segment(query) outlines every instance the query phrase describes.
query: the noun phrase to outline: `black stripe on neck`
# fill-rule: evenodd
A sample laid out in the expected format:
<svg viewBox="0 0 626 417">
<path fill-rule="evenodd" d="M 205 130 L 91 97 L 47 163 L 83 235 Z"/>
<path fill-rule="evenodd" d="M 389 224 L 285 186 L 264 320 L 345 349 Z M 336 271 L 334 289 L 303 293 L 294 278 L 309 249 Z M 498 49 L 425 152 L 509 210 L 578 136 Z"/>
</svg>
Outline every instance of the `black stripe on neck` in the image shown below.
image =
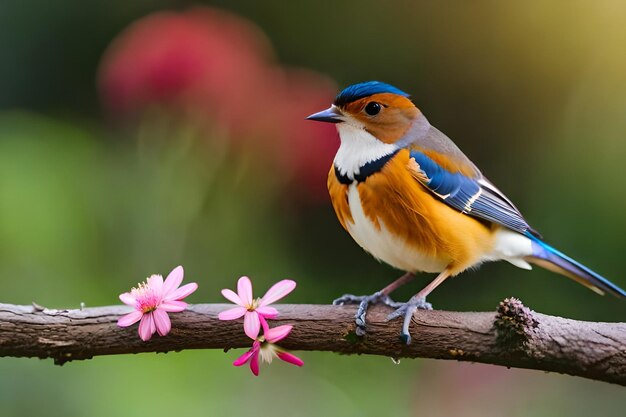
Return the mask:
<svg viewBox="0 0 626 417">
<path fill-rule="evenodd" d="M 339 170 L 335 164 L 334 168 L 335 174 L 337 179 L 340 183 L 348 185 L 353 183 L 353 182 L 355 179 L 359 183 L 364 181 L 371 175 L 378 172 L 385 166 L 387 162 L 391 159 L 398 153 L 400 149 L 398 149 L 393 152 L 378 159 L 367 163 L 361 167 L 358 174 L 354 175 L 354 179 L 350 179 L 347 175 L 341 174 Z"/>
</svg>

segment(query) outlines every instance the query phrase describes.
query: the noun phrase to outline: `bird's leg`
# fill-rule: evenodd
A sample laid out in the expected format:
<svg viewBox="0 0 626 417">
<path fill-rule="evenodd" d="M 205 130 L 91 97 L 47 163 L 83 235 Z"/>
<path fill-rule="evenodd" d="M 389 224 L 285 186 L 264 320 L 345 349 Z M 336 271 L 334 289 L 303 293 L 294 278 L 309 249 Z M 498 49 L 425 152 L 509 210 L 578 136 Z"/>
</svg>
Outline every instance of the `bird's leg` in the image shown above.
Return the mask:
<svg viewBox="0 0 626 417">
<path fill-rule="evenodd" d="M 364 300 L 369 300 L 370 303 L 380 303 L 389 305 L 394 303 L 389 296 L 391 293 L 401 286 L 409 282 L 415 278 L 415 274 L 408 272 L 387 286 L 373 294 L 372 295 L 358 296 L 350 294 L 346 294 L 341 297 L 334 300 L 333 305 L 355 304 L 359 304 Z"/>
<path fill-rule="evenodd" d="M 447 269 L 442 272 L 430 283 L 423 289 L 410 299 L 407 303 L 403 303 L 399 308 L 388 316 L 387 319 L 388 321 L 404 315 L 404 319 L 400 339 L 408 345 L 411 341 L 409 330 L 410 323 L 414 313 L 418 309 L 432 310 L 432 305 L 426 301 L 426 298 L 430 293 L 450 276 L 450 271 Z"/>
<path fill-rule="evenodd" d="M 371 295 L 365 296 L 357 296 L 350 294 L 346 294 L 339 298 L 333 301 L 333 305 L 359 304 L 355 317 L 356 325 L 357 325 L 355 333 L 359 336 L 363 336 L 366 332 L 366 314 L 369 304 L 382 304 L 397 308 L 402 305 L 393 301 L 388 295 L 401 286 L 409 282 L 415 278 L 415 274 L 408 272 L 381 290 Z"/>
</svg>

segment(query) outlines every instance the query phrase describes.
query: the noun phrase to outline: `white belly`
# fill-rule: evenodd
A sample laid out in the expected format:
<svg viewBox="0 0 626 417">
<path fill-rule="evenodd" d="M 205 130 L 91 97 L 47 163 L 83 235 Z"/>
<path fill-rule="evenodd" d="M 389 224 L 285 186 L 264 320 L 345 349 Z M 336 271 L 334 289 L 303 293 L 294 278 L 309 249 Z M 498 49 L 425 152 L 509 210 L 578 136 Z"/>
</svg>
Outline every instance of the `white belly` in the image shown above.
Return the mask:
<svg viewBox="0 0 626 417">
<path fill-rule="evenodd" d="M 483 255 L 482 261 L 492 261 L 505 260 L 520 268 L 529 270 L 533 268 L 524 258 L 532 255 L 533 251 L 530 239 L 516 232 L 502 228 L 496 232 L 495 237 L 494 246 L 491 253 Z"/>
<path fill-rule="evenodd" d="M 347 222 L 348 231 L 356 242 L 365 250 L 378 259 L 400 270 L 412 272 L 441 272 L 447 267 L 446 263 L 421 253 L 401 239 L 390 233 L 385 224 L 379 219 L 380 229 L 364 214 L 356 184 L 351 184 L 348 190 L 348 201 L 354 223 Z"/>
</svg>

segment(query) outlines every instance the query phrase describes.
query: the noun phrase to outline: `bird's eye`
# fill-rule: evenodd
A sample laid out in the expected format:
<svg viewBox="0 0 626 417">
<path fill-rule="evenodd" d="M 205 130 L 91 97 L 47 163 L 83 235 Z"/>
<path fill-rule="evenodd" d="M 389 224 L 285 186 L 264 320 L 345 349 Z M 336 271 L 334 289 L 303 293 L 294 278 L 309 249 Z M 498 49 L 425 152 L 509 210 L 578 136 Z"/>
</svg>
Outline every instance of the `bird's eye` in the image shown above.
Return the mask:
<svg viewBox="0 0 626 417">
<path fill-rule="evenodd" d="M 366 105 L 366 106 L 364 110 L 368 115 L 373 116 L 377 115 L 381 110 L 381 106 L 379 103 L 375 102 L 371 102 Z"/>
</svg>

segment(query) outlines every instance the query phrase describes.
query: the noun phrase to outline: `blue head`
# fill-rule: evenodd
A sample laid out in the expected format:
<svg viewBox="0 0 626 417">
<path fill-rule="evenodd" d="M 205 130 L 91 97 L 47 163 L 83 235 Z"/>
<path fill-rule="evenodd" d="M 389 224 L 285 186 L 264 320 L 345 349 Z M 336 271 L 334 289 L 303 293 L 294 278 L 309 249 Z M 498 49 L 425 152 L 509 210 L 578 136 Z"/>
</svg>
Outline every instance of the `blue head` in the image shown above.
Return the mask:
<svg viewBox="0 0 626 417">
<path fill-rule="evenodd" d="M 391 85 L 376 80 L 352 85 L 346 88 L 337 95 L 333 104 L 329 109 L 316 113 L 308 117 L 309 120 L 334 123 L 338 123 L 338 130 L 345 130 L 349 127 L 360 130 L 364 130 L 379 140 L 386 143 L 393 143 L 399 140 L 421 114 L 409 98 L 409 94 Z"/>
<path fill-rule="evenodd" d="M 409 98 L 409 95 L 401 90 L 389 84 L 378 81 L 369 81 L 361 83 L 354 84 L 346 88 L 337 95 L 335 99 L 334 104 L 339 107 L 342 107 L 361 99 L 377 94 L 385 94 L 383 93 L 393 94 Z"/>
</svg>

